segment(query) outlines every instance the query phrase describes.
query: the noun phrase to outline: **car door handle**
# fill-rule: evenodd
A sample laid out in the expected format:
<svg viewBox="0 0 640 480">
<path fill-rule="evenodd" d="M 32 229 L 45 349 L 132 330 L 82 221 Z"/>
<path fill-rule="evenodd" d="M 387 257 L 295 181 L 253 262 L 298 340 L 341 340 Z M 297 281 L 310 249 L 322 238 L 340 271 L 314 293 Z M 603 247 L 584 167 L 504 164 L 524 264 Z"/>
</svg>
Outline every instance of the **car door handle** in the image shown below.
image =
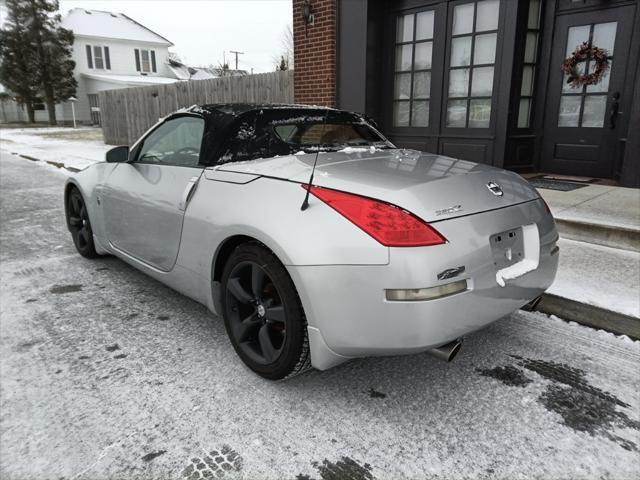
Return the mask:
<svg viewBox="0 0 640 480">
<path fill-rule="evenodd" d="M 191 198 L 194 191 L 199 178 L 198 176 L 193 176 L 195 177 L 191 177 L 184 191 L 180 202 L 178 207 L 180 211 L 186 210 L 186 207 Z"/>
</svg>

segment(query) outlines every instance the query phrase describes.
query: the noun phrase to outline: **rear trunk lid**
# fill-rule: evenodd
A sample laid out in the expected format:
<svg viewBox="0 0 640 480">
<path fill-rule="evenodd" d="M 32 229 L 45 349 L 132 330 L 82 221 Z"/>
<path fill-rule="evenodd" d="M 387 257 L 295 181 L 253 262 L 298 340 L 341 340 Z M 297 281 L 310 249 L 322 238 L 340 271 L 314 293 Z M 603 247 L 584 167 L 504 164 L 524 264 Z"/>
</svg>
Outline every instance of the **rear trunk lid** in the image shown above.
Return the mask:
<svg viewBox="0 0 640 480">
<path fill-rule="evenodd" d="M 349 192 L 381 200 L 398 206 L 411 212 L 426 221 L 430 222 L 493 210 L 537 199 L 539 195 L 527 181 L 515 173 L 468 161 L 411 150 L 389 149 L 350 148 L 339 152 L 319 153 L 313 185 Z M 264 159 L 246 162 L 222 164 L 215 169 L 260 175 L 303 183 L 308 182 L 316 154 L 302 154 Z"/>
</svg>

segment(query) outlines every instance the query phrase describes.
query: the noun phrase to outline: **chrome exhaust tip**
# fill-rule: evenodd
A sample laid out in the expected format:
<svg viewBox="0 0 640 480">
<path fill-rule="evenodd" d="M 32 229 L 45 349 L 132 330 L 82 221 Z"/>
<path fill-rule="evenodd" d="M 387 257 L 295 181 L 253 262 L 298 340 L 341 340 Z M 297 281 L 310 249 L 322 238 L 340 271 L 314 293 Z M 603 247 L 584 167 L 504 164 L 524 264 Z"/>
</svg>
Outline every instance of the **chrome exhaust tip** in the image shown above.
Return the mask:
<svg viewBox="0 0 640 480">
<path fill-rule="evenodd" d="M 428 350 L 428 353 L 437 358 L 446 362 L 450 362 L 456 357 L 460 350 L 462 345 L 462 340 L 458 339 L 442 346 Z"/>
</svg>

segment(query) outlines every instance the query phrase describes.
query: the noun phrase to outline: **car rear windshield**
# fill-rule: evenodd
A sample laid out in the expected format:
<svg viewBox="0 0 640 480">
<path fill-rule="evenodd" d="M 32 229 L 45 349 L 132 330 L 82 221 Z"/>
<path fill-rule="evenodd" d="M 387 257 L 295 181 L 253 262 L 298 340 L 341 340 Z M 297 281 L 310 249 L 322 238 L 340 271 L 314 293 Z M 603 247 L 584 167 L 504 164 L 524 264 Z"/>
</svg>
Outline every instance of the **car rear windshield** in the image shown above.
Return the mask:
<svg viewBox="0 0 640 480">
<path fill-rule="evenodd" d="M 221 136 L 221 144 L 217 149 L 215 163 L 226 163 L 302 153 L 337 151 L 347 148 L 369 147 L 382 148 L 394 148 L 392 144 L 377 131 L 372 122 L 357 114 L 335 110 L 294 108 L 290 109 L 268 109 L 264 108 L 246 113 L 240 116 L 226 128 Z"/>
<path fill-rule="evenodd" d="M 299 146 L 303 149 L 311 147 L 332 149 L 357 146 L 386 145 L 386 141 L 378 133 L 365 123 L 350 123 L 298 122 L 298 123 L 273 124 L 273 129 L 279 139 L 291 145 Z"/>
</svg>

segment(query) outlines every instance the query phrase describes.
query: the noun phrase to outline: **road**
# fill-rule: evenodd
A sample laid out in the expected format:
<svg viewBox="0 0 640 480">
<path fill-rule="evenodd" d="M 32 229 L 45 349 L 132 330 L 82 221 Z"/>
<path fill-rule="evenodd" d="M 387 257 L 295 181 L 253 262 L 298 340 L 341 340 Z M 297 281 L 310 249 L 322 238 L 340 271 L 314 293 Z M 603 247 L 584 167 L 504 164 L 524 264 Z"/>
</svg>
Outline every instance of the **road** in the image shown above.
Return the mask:
<svg viewBox="0 0 640 480">
<path fill-rule="evenodd" d="M 518 312 L 467 338 L 459 356 L 450 365 L 424 355 L 356 360 L 324 373 L 315 371 L 289 381 L 273 383 L 258 378 L 241 364 L 227 339 L 223 325 L 203 307 L 161 285 L 112 256 L 90 261 L 76 254 L 63 220 L 62 191 L 65 175 L 46 165 L 1 153 L 0 158 L 0 357 L 0 475 L 3 479 L 212 478 L 239 479 L 272 479 L 531 478 L 637 478 L 640 467 L 640 343 L 539 314 Z"/>
</svg>

